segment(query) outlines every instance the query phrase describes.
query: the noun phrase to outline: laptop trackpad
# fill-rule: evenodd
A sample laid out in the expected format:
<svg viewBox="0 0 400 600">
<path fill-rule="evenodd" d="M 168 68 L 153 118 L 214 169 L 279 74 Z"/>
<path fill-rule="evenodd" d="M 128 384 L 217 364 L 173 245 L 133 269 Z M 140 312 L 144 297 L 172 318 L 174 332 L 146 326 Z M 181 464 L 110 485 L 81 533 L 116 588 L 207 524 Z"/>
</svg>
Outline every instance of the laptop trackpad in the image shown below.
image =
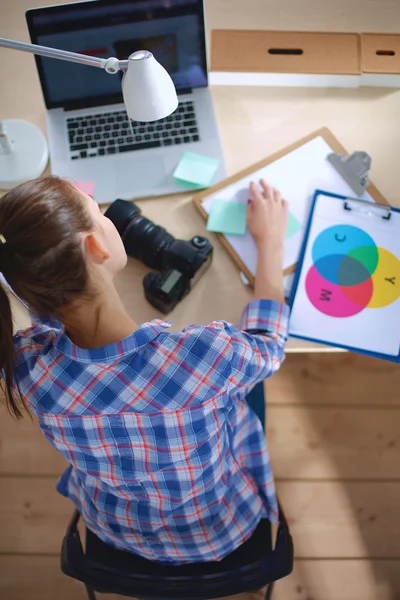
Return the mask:
<svg viewBox="0 0 400 600">
<path fill-rule="evenodd" d="M 147 192 L 157 188 L 165 182 L 166 174 L 164 157 L 157 155 L 148 158 L 141 156 L 136 158 L 134 154 L 127 158 L 123 158 L 119 157 L 115 162 L 115 169 L 116 187 L 119 195 L 124 195 L 128 197 L 137 196 L 142 192 Z"/>
</svg>

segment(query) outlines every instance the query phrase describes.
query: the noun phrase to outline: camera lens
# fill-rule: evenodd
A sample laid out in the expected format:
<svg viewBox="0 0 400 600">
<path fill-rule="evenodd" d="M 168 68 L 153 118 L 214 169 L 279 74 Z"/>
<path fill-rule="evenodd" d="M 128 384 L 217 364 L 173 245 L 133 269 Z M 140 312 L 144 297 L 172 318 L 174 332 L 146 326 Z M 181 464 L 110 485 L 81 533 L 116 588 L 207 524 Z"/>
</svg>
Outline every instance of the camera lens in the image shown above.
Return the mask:
<svg viewBox="0 0 400 600">
<path fill-rule="evenodd" d="M 136 216 L 140 215 L 140 210 L 135 204 L 121 199 L 117 199 L 111 204 L 104 214 L 107 217 L 112 221 L 121 237 L 124 235 L 125 230 L 129 224 Z"/>
<path fill-rule="evenodd" d="M 131 256 L 140 260 L 151 269 L 162 270 L 162 253 L 170 244 L 174 239 L 165 229 L 155 224 L 145 217 L 139 216 L 134 219 L 129 225 L 123 237 L 127 253 Z"/>
<path fill-rule="evenodd" d="M 163 228 L 156 225 L 148 219 L 142 216 L 138 207 L 132 203 L 122 200 L 116 200 L 104 214 L 113 222 L 122 238 L 127 254 L 134 258 L 138 259 L 151 269 L 162 270 L 162 264 L 163 252 L 175 239 Z"/>
</svg>

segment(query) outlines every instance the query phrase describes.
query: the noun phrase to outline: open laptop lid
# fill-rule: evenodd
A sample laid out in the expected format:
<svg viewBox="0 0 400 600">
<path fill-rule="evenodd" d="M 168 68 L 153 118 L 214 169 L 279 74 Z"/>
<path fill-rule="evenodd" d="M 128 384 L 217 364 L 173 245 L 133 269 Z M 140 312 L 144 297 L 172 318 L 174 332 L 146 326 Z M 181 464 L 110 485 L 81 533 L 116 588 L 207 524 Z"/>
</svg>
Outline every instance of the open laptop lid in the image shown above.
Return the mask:
<svg viewBox="0 0 400 600">
<path fill-rule="evenodd" d="M 90 0 L 81 2 L 28 10 L 25 14 L 32 43 L 71 51 L 103 58 L 114 56 L 125 60 L 133 52 L 139 49 L 148 49 L 171 75 L 178 92 L 182 93 L 192 89 L 208 86 L 203 0 Z M 37 67 L 47 109 L 60 107 L 74 109 L 122 102 L 121 75 L 109 75 L 103 69 L 35 56 Z"/>
</svg>

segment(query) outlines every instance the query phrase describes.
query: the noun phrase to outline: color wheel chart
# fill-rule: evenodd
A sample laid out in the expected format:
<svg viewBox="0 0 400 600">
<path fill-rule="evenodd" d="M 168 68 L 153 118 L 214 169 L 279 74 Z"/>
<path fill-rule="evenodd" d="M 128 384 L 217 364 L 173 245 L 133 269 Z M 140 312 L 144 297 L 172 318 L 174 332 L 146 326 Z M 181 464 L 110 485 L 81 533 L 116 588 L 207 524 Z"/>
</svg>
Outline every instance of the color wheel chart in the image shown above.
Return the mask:
<svg viewBox="0 0 400 600">
<path fill-rule="evenodd" d="M 351 199 L 351 208 L 347 208 L 345 197 L 320 191 L 316 191 L 309 223 L 290 301 L 291 310 L 290 335 L 312 341 L 361 352 L 400 362 L 400 211 L 385 209 L 384 214 L 380 208 L 370 210 L 364 205 L 356 205 L 357 200 Z"/>
<path fill-rule="evenodd" d="M 334 225 L 322 231 L 314 241 L 311 251 L 313 265 L 308 270 L 305 282 L 306 292 L 309 300 L 318 311 L 331 317 L 344 318 L 356 315 L 367 309 L 377 309 L 392 305 L 400 296 L 400 261 L 393 253 L 382 247 L 378 247 L 370 235 L 358 227 L 351 225 Z"/>
</svg>

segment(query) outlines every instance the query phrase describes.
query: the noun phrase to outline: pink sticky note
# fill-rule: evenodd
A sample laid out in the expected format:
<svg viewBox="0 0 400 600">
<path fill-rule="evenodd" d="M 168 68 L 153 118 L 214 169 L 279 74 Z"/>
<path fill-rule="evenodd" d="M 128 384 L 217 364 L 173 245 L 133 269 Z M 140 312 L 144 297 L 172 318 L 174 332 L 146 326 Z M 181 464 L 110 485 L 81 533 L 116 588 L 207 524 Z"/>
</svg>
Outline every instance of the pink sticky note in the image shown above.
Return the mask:
<svg viewBox="0 0 400 600">
<path fill-rule="evenodd" d="M 93 197 L 94 195 L 94 191 L 95 183 L 92 181 L 83 181 L 79 182 L 73 182 L 73 185 L 80 191 L 88 195 Z"/>
</svg>

